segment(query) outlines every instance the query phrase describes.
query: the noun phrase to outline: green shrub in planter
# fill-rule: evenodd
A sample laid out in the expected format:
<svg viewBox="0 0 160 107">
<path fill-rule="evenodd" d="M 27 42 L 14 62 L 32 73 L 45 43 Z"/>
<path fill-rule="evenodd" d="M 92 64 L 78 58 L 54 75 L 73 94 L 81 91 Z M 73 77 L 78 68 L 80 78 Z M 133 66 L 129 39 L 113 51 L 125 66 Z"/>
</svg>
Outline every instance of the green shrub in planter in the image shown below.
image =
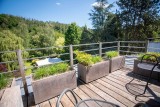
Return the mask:
<svg viewBox="0 0 160 107">
<path fill-rule="evenodd" d="M 109 51 L 104 54 L 108 57 L 107 58 L 111 59 L 111 58 L 119 56 L 119 55 L 118 51 Z"/>
<path fill-rule="evenodd" d="M 86 52 L 75 51 L 74 53 L 76 54 L 76 58 L 80 64 L 82 64 L 86 66 L 89 66 L 98 62 L 101 62 L 102 60 L 102 58 L 98 56 L 93 56 L 90 54 L 84 53 Z"/>
<path fill-rule="evenodd" d="M 152 54 L 152 55 L 155 55 L 156 57 L 160 57 L 160 53 L 157 53 L 157 52 L 148 52 L 143 54 L 140 54 L 138 55 L 138 59 L 141 60 L 142 58 L 144 56 L 143 60 L 147 61 L 147 62 L 156 62 L 156 58 L 154 56 L 146 55 L 145 54 Z M 144 55 L 145 55 L 145 56 Z"/>
<path fill-rule="evenodd" d="M 109 52 L 105 52 L 107 53 L 105 54 L 107 58 L 108 60 L 109 58 L 110 66 L 110 73 L 119 69 L 123 68 L 125 64 L 125 57 L 123 56 L 119 56 L 119 55 L 118 51 L 107 51 Z"/>
<path fill-rule="evenodd" d="M 102 58 L 99 56 L 93 56 L 84 52 L 75 51 L 76 57 L 76 58 L 78 61 L 78 78 L 85 82 L 86 83 L 93 81 L 97 79 L 105 76 L 109 74 L 109 62 L 108 60 L 102 61 Z"/>
<path fill-rule="evenodd" d="M 70 66 L 66 63 L 57 63 L 59 64 L 50 65 L 52 66 L 47 66 L 39 68 L 37 68 L 34 72 L 33 77 L 35 80 L 40 79 L 44 77 L 45 77 L 56 74 L 62 73 L 67 71 L 69 67 Z"/>
</svg>

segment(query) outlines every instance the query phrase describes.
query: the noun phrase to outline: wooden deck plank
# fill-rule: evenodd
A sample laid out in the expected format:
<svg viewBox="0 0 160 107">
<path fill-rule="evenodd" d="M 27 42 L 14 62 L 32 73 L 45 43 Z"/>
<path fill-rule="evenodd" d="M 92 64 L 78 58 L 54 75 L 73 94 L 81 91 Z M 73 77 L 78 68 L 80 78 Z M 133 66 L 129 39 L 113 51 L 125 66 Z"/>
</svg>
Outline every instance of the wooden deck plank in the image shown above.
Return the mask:
<svg viewBox="0 0 160 107">
<path fill-rule="evenodd" d="M 75 104 L 75 100 L 72 94 L 70 93 L 66 93 L 69 98 L 72 102 L 73 103 Z M 78 101 L 79 103 L 81 100 L 82 99 L 78 96 L 77 95 L 77 94 L 75 94 L 76 98 Z M 83 107 L 89 107 L 84 103 L 80 105 Z"/>
<path fill-rule="evenodd" d="M 80 89 L 84 91 L 87 95 L 94 99 L 96 99 L 104 101 L 106 100 L 104 99 L 91 90 L 87 87 L 86 87 L 84 83 L 83 85 L 79 86 Z M 107 105 L 102 103 L 100 103 L 102 102 L 97 102 L 100 106 L 105 107 Z"/>
<path fill-rule="evenodd" d="M 121 78 L 127 79 L 130 80 L 133 79 L 134 75 L 131 72 L 128 72 L 128 71 L 127 72 L 123 72 L 123 71 L 118 71 L 118 74 L 120 74 L 120 75 L 117 75 L 117 73 L 116 72 L 111 75 L 115 75 Z M 153 90 L 159 93 L 160 93 L 160 86 L 155 85 L 152 83 L 149 86 Z M 142 84 L 146 84 L 146 79 L 144 79 L 142 76 L 137 76 L 137 75 L 135 75 L 137 77 L 135 78 L 136 81 L 141 80 L 141 82 Z M 131 76 L 126 75 L 129 73 L 129 75 L 131 75 Z M 131 77 L 131 76 L 133 76 Z M 152 81 L 151 82 L 152 82 Z"/>
<path fill-rule="evenodd" d="M 72 102 L 67 96 L 68 95 L 64 94 L 61 100 L 61 102 L 63 106 L 64 107 L 74 107 L 73 103 Z"/>
<path fill-rule="evenodd" d="M 125 87 L 124 84 L 120 83 L 121 82 L 115 79 L 116 80 L 111 79 L 113 80 L 108 79 L 108 77 L 105 78 L 102 78 L 103 81 L 107 82 L 112 85 L 124 91 L 129 94 L 130 94 Z M 156 101 L 151 99 L 148 98 L 150 97 L 139 97 L 136 99 L 140 102 L 143 102 L 141 101 L 146 102 L 150 105 L 154 105 L 152 104 L 157 105 L 158 105 L 160 104 Z"/>
<path fill-rule="evenodd" d="M 86 93 L 86 94 L 92 98 L 105 101 L 105 99 L 104 99 L 94 92 L 87 87 L 86 86 L 85 84 L 78 87 Z"/>
<path fill-rule="evenodd" d="M 74 89 L 76 90 L 73 90 L 80 98 L 84 100 L 85 99 L 89 99 L 90 97 L 83 92 L 83 91 L 78 88 Z M 86 102 L 86 104 L 90 107 L 100 107 L 100 105 L 99 105 L 95 102 Z"/>
<path fill-rule="evenodd" d="M 126 78 L 128 77 L 122 78 L 122 76 L 120 77 L 116 75 L 111 74 L 110 77 L 117 79 L 123 82 L 123 83 L 127 83 L 126 84 L 130 82 L 133 78 L 131 79 L 132 78 L 128 79 Z M 138 86 L 134 86 L 142 91 L 141 92 L 145 89 L 144 88 L 145 85 L 147 83 L 142 83 L 142 81 L 138 81 L 135 80 L 131 82 L 133 83 L 141 85 L 144 85 L 143 87 L 141 86 L 136 85 Z M 154 88 L 149 85 L 149 87 L 153 92 L 154 90 L 154 93 L 158 96 L 160 96 L 160 93 L 158 92 L 154 89 L 152 89 Z M 151 93 L 147 91 L 147 94 L 152 95 Z"/>
<path fill-rule="evenodd" d="M 154 84 L 150 84 L 149 86 L 151 89 L 157 96 L 153 96 L 153 93 L 144 94 L 147 96 L 145 97 L 138 97 L 136 101 L 135 99 L 135 95 L 131 94 L 125 87 L 128 82 L 131 81 L 131 80 L 133 76 L 132 75 L 131 70 L 127 69 L 121 69 L 123 70 L 118 70 L 114 72 L 113 72 L 107 76 L 99 79 L 87 84 L 80 82 L 80 84 L 77 88 L 73 90 L 75 93 L 78 102 L 82 100 L 92 98 L 106 101 L 111 102 L 120 106 L 120 107 L 133 106 L 137 103 L 141 102 L 145 102 L 150 106 L 159 107 L 160 105 L 160 100 L 157 98 L 160 98 L 160 86 L 157 85 L 155 85 L 159 83 Z M 31 107 L 56 107 L 56 105 L 57 97 L 51 99 L 37 105 L 33 105 L 34 101 L 33 96 L 29 96 L 31 97 L 28 97 L 28 104 L 32 104 L 28 106 Z M 74 107 L 74 103 L 75 103 L 74 99 L 71 93 L 67 92 L 62 99 L 62 101 L 60 105 L 60 107 Z M 104 107 L 104 106 L 97 102 L 88 102 L 82 104 L 81 107 Z M 133 83 L 143 84 L 147 83 L 144 81 L 146 80 L 142 78 L 142 79 L 139 76 Z M 143 87 L 139 87 L 133 86 L 131 90 L 134 91 L 142 92 L 144 88 Z M 140 82 L 139 80 L 138 82 L 139 78 L 142 80 Z"/>
<path fill-rule="evenodd" d="M 126 84 L 130 82 L 128 81 L 123 80 L 120 78 L 112 77 L 111 75 L 106 78 L 109 79 L 120 84 L 124 87 L 126 88 Z M 135 86 L 133 84 L 131 91 L 133 91 L 138 94 L 139 92 L 139 94 L 142 93 L 143 93 L 144 89 L 144 85 L 143 87 L 137 86 L 139 85 Z M 146 93 L 147 96 L 151 96 L 151 94 L 147 92 Z M 140 84 L 140 83 L 139 82 L 139 84 Z"/>
<path fill-rule="evenodd" d="M 50 103 L 48 102 L 50 101 L 46 101 L 38 105 L 41 107 L 51 107 Z"/>
<path fill-rule="evenodd" d="M 85 85 L 87 86 L 87 87 L 96 93 L 100 96 L 102 97 L 107 101 L 111 102 L 120 106 L 121 107 L 126 107 L 126 106 L 112 97 L 101 90 L 90 83 Z"/>
<path fill-rule="evenodd" d="M 132 107 L 136 104 L 127 99 L 123 97 L 111 90 L 105 87 L 99 83 L 95 81 L 93 82 L 92 83 L 92 84 L 100 89 L 104 92 L 116 99 L 118 101 L 122 103 L 127 106 Z"/>
<path fill-rule="evenodd" d="M 58 99 L 57 97 L 50 99 L 49 101 L 51 105 L 51 107 L 56 107 L 56 103 Z M 62 104 L 63 103 L 60 103 L 60 107 L 63 107 Z"/>
<path fill-rule="evenodd" d="M 118 94 L 120 94 L 122 96 L 135 103 L 135 104 L 139 102 L 135 100 L 135 97 L 130 94 L 129 94 L 124 91 L 120 90 L 120 89 L 115 87 L 112 85 L 108 83 L 103 81 L 104 80 L 99 79 L 99 80 L 96 81 L 98 82 L 102 85 L 103 85 L 109 89 L 112 90 Z"/>
</svg>

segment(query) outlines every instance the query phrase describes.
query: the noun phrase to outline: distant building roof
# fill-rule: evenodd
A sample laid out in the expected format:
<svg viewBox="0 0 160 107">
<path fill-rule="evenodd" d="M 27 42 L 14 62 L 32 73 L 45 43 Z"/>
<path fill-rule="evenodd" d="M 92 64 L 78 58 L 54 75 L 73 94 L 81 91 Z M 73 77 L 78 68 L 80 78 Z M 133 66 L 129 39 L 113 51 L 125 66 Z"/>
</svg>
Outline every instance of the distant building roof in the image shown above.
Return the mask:
<svg viewBox="0 0 160 107">
<path fill-rule="evenodd" d="M 37 66 L 40 66 L 52 64 L 63 61 L 59 58 L 47 58 L 43 60 L 40 60 L 36 61 Z"/>
</svg>

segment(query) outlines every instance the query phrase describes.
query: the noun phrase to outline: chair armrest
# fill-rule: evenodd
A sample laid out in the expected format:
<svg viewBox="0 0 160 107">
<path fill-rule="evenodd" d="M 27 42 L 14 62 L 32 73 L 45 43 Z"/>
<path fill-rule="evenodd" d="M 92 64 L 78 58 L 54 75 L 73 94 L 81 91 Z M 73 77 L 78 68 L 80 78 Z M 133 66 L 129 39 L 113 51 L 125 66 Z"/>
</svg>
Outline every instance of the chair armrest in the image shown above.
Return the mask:
<svg viewBox="0 0 160 107">
<path fill-rule="evenodd" d="M 73 91 L 67 88 L 67 89 L 64 90 L 60 95 L 56 103 L 56 107 L 59 107 L 61 99 L 65 93 L 70 92 L 73 96 L 76 102 L 77 105 L 78 102 L 75 95 Z"/>
</svg>

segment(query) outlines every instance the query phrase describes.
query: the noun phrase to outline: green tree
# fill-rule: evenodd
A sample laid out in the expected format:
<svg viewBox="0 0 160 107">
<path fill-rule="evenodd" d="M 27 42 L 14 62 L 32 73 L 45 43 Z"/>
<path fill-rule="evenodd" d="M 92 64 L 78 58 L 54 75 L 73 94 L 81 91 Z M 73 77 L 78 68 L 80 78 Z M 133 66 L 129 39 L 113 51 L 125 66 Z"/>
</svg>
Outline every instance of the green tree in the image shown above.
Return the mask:
<svg viewBox="0 0 160 107">
<path fill-rule="evenodd" d="M 119 12 L 119 16 L 122 24 L 123 31 L 125 35 L 126 36 L 124 36 L 126 40 L 143 40 L 150 37 L 154 37 L 153 36 L 154 31 L 157 31 L 157 26 L 160 26 L 160 25 L 156 25 L 158 24 L 157 21 L 160 20 L 160 13 L 159 15 L 160 7 L 160 0 L 125 0 L 119 0 L 117 3 L 117 4 L 120 8 Z"/>
<path fill-rule="evenodd" d="M 92 30 L 88 29 L 86 25 L 82 28 L 82 31 L 80 43 L 83 44 L 94 42 L 92 41 L 93 37 L 93 33 Z"/>
<path fill-rule="evenodd" d="M 96 0 L 96 1 L 93 5 L 93 11 L 92 9 L 90 14 L 89 12 L 90 18 L 91 21 L 92 19 L 92 24 L 95 32 L 94 36 L 94 40 L 95 42 L 103 40 L 102 37 L 103 32 L 105 24 L 108 19 L 108 15 L 110 14 L 110 9 L 111 9 L 113 5 L 112 4 L 108 4 L 107 0 Z"/>
<path fill-rule="evenodd" d="M 72 45 L 76 44 L 79 44 L 80 43 L 81 33 L 80 29 L 79 28 L 76 24 L 77 23 L 71 23 L 71 24 L 68 28 L 65 34 L 65 45 L 67 45 L 74 44 Z"/>
<path fill-rule="evenodd" d="M 18 37 L 14 34 L 8 30 L 2 30 L 0 33 L 0 51 L 10 51 L 20 49 L 24 49 L 23 44 L 23 40 L 19 37 Z M 11 61 L 17 60 L 16 52 L 10 52 L 8 53 L 1 53 L 0 56 L 0 62 Z M 7 66 L 8 70 L 13 70 L 17 69 L 17 62 L 13 62 L 15 63 L 7 63 Z M 26 52 L 22 55 L 25 57 L 28 55 Z"/>
</svg>

